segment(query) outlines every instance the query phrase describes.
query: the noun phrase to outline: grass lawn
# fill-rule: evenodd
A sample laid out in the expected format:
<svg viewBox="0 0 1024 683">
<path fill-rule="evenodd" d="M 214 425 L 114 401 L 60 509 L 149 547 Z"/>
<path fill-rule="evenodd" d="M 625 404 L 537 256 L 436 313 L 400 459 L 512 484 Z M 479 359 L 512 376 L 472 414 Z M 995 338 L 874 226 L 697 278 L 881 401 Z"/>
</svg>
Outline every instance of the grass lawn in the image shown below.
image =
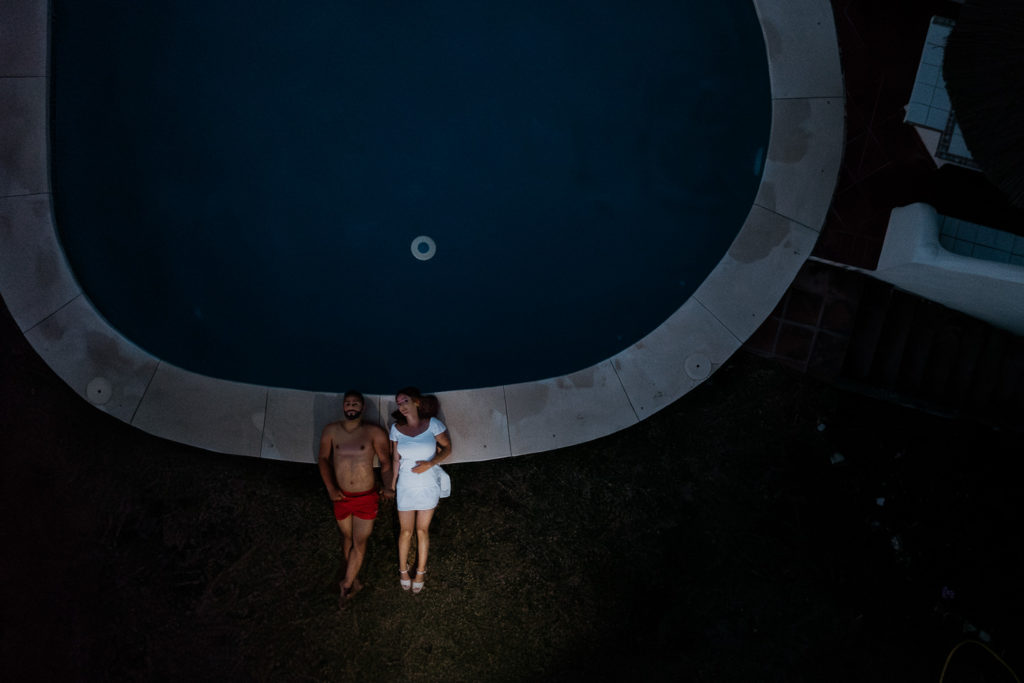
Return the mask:
<svg viewBox="0 0 1024 683">
<path fill-rule="evenodd" d="M 367 585 L 345 612 L 337 611 L 340 538 L 316 467 L 217 455 L 150 437 L 95 410 L 65 387 L 31 351 L 5 314 L 2 333 L 0 425 L 2 440 L 2 669 L 6 680 L 268 680 L 505 681 L 611 679 L 717 681 L 936 681 L 952 647 L 979 628 L 1010 665 L 1022 668 L 1020 496 L 1013 469 L 1022 435 L 936 417 L 851 395 L 741 352 L 700 387 L 652 418 L 608 438 L 558 451 L 493 462 L 447 466 L 454 488 L 435 516 L 427 588 L 417 597 L 399 590 L 396 553 L 397 520 L 393 506 L 381 510 L 361 576 Z M 946 680 L 1012 680 L 985 649 L 964 646 L 952 661 Z"/>
</svg>

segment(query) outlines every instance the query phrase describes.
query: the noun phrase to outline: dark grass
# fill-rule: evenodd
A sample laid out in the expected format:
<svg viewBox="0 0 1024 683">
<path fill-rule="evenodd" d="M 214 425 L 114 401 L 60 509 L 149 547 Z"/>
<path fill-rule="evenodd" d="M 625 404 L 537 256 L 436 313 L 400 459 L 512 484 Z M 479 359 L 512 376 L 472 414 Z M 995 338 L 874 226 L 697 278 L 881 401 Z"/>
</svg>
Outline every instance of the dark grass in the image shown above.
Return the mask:
<svg viewBox="0 0 1024 683">
<path fill-rule="evenodd" d="M 267 680 L 506 681 L 608 679 L 723 681 L 936 681 L 947 654 L 970 627 L 984 629 L 1010 665 L 1020 665 L 1022 544 L 1016 527 L 1020 506 L 1013 466 L 1021 436 L 864 400 L 741 352 L 695 391 L 646 421 L 605 439 L 555 452 L 485 463 L 451 465 L 454 491 L 435 516 L 427 589 L 415 597 L 397 588 L 394 508 L 382 510 L 362 573 L 367 587 L 344 613 L 337 610 L 340 540 L 316 467 L 216 455 L 149 437 L 93 409 L 62 384 L 29 349 L 5 314 L 2 363 L 2 637 L 0 666 L 7 680 Z M 1009 681 L 982 648 L 962 649 L 946 680 Z"/>
</svg>

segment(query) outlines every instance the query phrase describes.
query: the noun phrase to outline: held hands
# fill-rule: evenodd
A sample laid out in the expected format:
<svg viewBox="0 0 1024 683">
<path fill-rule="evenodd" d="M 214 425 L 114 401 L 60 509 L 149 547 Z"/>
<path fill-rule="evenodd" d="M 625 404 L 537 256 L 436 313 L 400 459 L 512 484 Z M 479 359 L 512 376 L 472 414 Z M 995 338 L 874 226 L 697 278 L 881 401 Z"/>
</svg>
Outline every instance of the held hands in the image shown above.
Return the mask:
<svg viewBox="0 0 1024 683">
<path fill-rule="evenodd" d="M 393 500 L 396 495 L 395 488 L 382 487 L 381 492 L 382 497 L 389 500 Z"/>
<path fill-rule="evenodd" d="M 431 461 L 417 461 L 417 465 L 413 467 L 411 471 L 415 473 L 420 474 L 427 471 L 433 466 Z"/>
</svg>

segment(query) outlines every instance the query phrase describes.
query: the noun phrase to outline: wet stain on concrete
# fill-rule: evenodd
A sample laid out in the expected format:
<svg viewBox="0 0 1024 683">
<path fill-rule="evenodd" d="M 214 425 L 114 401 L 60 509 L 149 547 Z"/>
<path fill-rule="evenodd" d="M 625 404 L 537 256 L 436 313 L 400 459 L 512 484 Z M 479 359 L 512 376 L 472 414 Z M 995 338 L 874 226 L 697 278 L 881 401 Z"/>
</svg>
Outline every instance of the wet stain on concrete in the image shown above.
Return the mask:
<svg viewBox="0 0 1024 683">
<path fill-rule="evenodd" d="M 773 139 L 768 151 L 768 162 L 788 164 L 797 164 L 805 158 L 810 148 L 812 135 L 807 125 L 812 115 L 810 100 L 805 99 L 786 100 L 784 107 L 778 105 L 774 108 L 773 115 L 776 119 L 772 131 Z"/>
<path fill-rule="evenodd" d="M 730 248 L 729 253 L 730 257 L 741 263 L 752 263 L 762 260 L 771 254 L 773 250 L 784 244 L 791 233 L 791 226 L 789 221 L 783 217 L 768 212 L 764 213 L 742 230 Z"/>
</svg>

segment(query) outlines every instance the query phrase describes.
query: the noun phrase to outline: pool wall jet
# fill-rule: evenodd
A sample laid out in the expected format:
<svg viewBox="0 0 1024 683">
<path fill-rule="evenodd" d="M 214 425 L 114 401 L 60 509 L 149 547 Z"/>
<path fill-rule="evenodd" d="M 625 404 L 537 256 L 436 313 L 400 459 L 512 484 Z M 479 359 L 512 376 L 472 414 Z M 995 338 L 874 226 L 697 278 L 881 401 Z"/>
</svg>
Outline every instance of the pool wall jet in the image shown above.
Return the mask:
<svg viewBox="0 0 1024 683">
<path fill-rule="evenodd" d="M 517 384 L 440 393 L 443 415 L 456 447 L 451 462 L 477 461 L 545 451 L 589 441 L 628 427 L 669 405 L 703 382 L 743 344 L 774 309 L 814 246 L 832 198 L 844 144 L 844 92 L 833 16 L 827 0 L 754 1 L 764 36 L 772 95 L 771 134 L 760 187 L 745 221 L 729 250 L 691 298 L 649 335 L 606 360 L 564 376 Z M 54 224 L 48 163 L 48 3 L 41 0 L 11 0 L 0 5 L 0 292 L 15 321 L 35 350 L 60 377 L 95 407 L 156 436 L 217 452 L 302 462 L 315 461 L 322 425 L 340 416 L 341 395 L 241 384 L 198 375 L 150 356 L 110 326 L 83 293 L 64 256 Z M 386 416 L 394 409 L 391 397 L 368 396 L 370 418 Z"/>
</svg>

